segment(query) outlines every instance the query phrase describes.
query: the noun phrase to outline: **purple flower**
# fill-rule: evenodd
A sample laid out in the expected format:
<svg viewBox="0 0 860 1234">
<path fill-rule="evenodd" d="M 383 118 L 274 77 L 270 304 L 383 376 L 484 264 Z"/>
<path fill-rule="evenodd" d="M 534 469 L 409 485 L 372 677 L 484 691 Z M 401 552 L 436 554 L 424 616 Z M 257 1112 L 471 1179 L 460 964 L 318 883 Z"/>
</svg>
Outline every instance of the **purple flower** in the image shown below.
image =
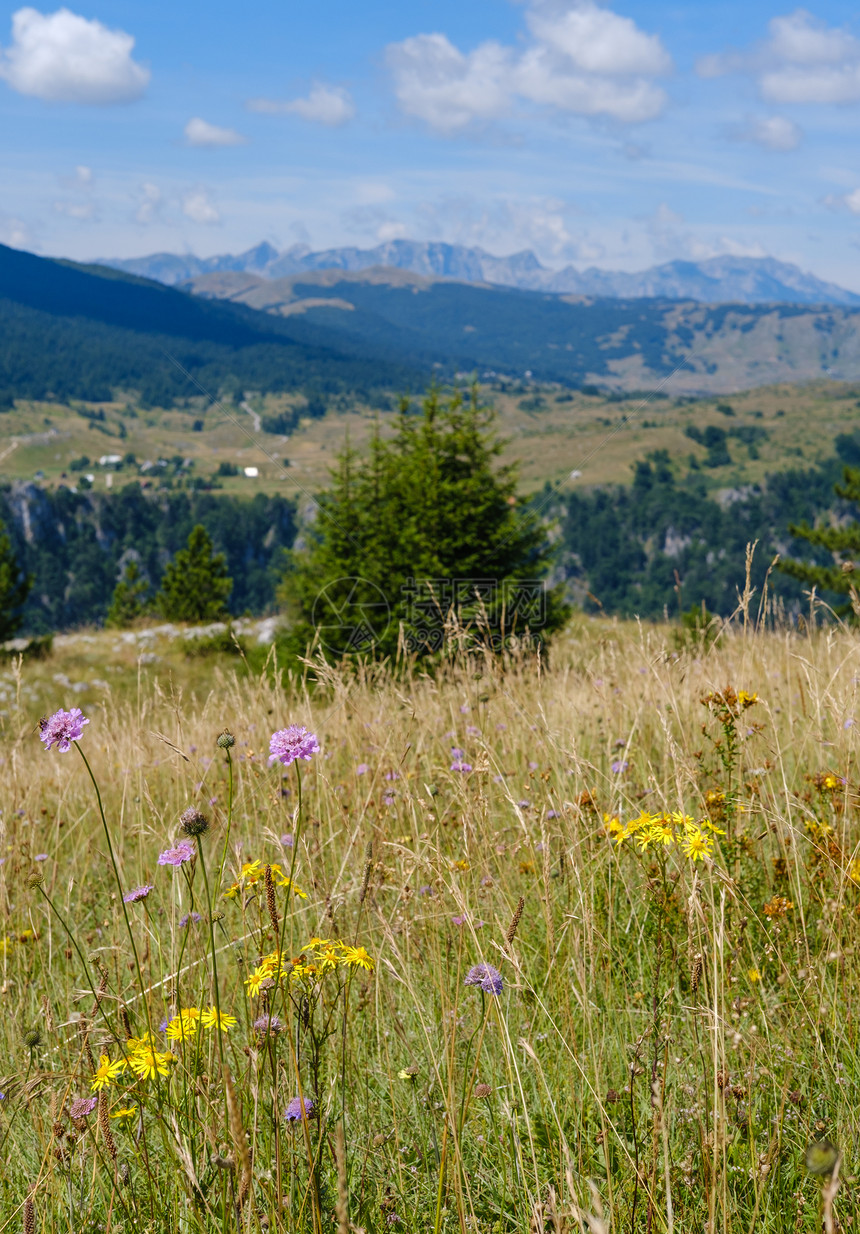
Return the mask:
<svg viewBox="0 0 860 1234">
<path fill-rule="evenodd" d="M 471 764 L 460 759 L 455 759 L 451 764 L 450 770 L 465 773 L 471 772 L 473 768 Z"/>
<path fill-rule="evenodd" d="M 92 1113 L 97 1104 L 97 1097 L 91 1097 L 89 1098 L 79 1098 L 74 1101 L 70 1107 L 69 1114 L 72 1119 L 81 1119 Z"/>
<path fill-rule="evenodd" d="M 195 911 L 186 914 L 179 920 L 178 924 L 180 928 L 184 928 L 188 926 L 189 922 L 196 924 L 202 920 L 201 914 Z"/>
<path fill-rule="evenodd" d="M 533 761 L 529 761 L 528 766 L 530 770 L 537 770 L 539 766 L 538 762 Z"/>
<path fill-rule="evenodd" d="M 145 884 L 131 890 L 123 896 L 123 903 L 134 903 L 146 898 L 153 889 L 153 885 Z"/>
<path fill-rule="evenodd" d="M 392 806 L 395 802 L 395 796 L 390 793 L 386 793 L 383 798 L 383 804 L 387 806 Z"/>
<path fill-rule="evenodd" d="M 547 812 L 547 819 L 553 819 L 559 816 L 558 811 L 552 809 Z"/>
<path fill-rule="evenodd" d="M 391 770 L 386 772 L 384 777 L 386 781 L 395 781 L 400 779 L 399 773 L 395 770 Z"/>
<path fill-rule="evenodd" d="M 262 1034 L 269 1032 L 277 1034 L 283 1031 L 284 1025 L 277 1015 L 267 1016 L 264 1015 L 253 1022 L 253 1027 L 256 1032 Z"/>
<path fill-rule="evenodd" d="M 287 1121 L 299 1121 L 305 1118 L 310 1118 L 314 1116 L 315 1110 L 313 1099 L 305 1098 L 295 1097 L 289 1103 L 285 1112 L 284 1117 Z"/>
<path fill-rule="evenodd" d="M 294 837 L 292 833 L 287 833 L 280 836 L 280 841 L 283 846 L 290 848 L 294 847 Z"/>
<path fill-rule="evenodd" d="M 366 774 L 369 769 L 369 765 L 365 763 L 360 763 L 356 768 L 356 775 L 360 776 Z"/>
<path fill-rule="evenodd" d="M 433 887 L 430 885 L 422 885 L 419 889 L 419 894 L 422 895 L 433 896 L 435 893 Z"/>
<path fill-rule="evenodd" d="M 279 760 L 286 767 L 298 759 L 309 761 L 313 755 L 319 752 L 320 748 L 317 738 L 303 726 L 291 725 L 272 734 L 270 740 L 270 750 L 269 765 Z"/>
<path fill-rule="evenodd" d="M 467 921 L 467 917 L 464 915 L 456 915 L 452 917 L 452 923 L 459 927 L 464 925 Z"/>
<path fill-rule="evenodd" d="M 517 802 L 518 807 L 522 809 L 529 809 L 531 803 L 527 800 L 523 799 Z"/>
<path fill-rule="evenodd" d="M 471 735 L 480 735 L 481 731 L 479 727 L 472 725 L 467 725 L 466 732 Z"/>
<path fill-rule="evenodd" d="M 47 719 L 39 720 L 40 734 L 40 739 L 49 751 L 55 743 L 60 752 L 65 752 L 69 750 L 72 741 L 76 741 L 81 738 L 84 725 L 88 724 L 89 720 L 85 718 L 79 708 L 73 708 L 69 711 L 59 710 Z"/>
<path fill-rule="evenodd" d="M 629 764 L 627 760 L 614 760 L 611 765 L 611 772 L 615 775 L 619 775 L 623 774 L 628 770 Z"/>
<path fill-rule="evenodd" d="M 163 866 L 168 865 L 175 866 L 179 866 L 192 859 L 195 853 L 194 844 L 188 840 L 182 840 L 173 848 L 166 850 L 159 855 L 158 860 L 158 864 Z"/>
<path fill-rule="evenodd" d="M 503 992 L 503 979 L 498 969 L 491 965 L 482 963 L 471 968 L 466 976 L 464 984 L 472 986 L 479 986 L 484 992 L 498 996 Z"/>
<path fill-rule="evenodd" d="M 34 860 L 38 862 L 42 862 L 48 860 L 48 854 L 46 853 L 35 854 Z"/>
<path fill-rule="evenodd" d="M 453 759 L 460 759 L 464 757 L 464 753 L 463 749 L 457 746 L 451 747 L 450 753 Z"/>
</svg>

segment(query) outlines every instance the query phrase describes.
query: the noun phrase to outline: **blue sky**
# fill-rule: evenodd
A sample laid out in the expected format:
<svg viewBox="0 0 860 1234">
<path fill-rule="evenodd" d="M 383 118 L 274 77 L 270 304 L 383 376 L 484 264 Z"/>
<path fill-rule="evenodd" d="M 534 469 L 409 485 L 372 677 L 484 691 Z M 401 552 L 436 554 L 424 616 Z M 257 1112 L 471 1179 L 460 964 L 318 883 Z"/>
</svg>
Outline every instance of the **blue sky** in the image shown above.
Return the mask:
<svg viewBox="0 0 860 1234">
<path fill-rule="evenodd" d="M 478 244 L 498 254 L 531 247 L 546 264 L 638 269 L 665 260 L 730 254 L 775 255 L 860 292 L 860 11 L 842 0 L 800 8 L 767 0 L 664 3 L 657 0 L 400 0 L 259 0 L 244 6 L 202 4 L 195 0 L 73 0 L 63 9 L 0 3 L 0 242 L 79 259 L 167 251 L 206 254 L 242 250 L 266 238 L 281 249 L 293 244 L 369 246 L 400 237 Z"/>
</svg>

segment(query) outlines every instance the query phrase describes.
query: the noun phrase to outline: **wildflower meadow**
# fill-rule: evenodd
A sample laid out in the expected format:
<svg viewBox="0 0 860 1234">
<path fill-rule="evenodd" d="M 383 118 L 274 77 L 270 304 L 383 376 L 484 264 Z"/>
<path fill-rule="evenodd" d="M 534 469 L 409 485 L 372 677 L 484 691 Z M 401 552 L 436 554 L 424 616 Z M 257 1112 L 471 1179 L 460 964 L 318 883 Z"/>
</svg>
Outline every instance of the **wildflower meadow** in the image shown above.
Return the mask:
<svg viewBox="0 0 860 1234">
<path fill-rule="evenodd" d="M 429 670 L 317 660 L 300 679 L 285 677 L 272 654 L 262 671 L 234 661 L 176 672 L 169 662 L 127 665 L 92 702 L 74 705 L 42 664 L 18 665 L 18 692 L 3 721 L 0 976 L 0 1231 L 139 1234 L 216 1231 L 606 1234 L 847 1230 L 859 1224 L 858 1028 L 860 917 L 860 646 L 849 628 L 761 629 L 729 623 L 717 639 L 679 642 L 670 629 L 579 618 L 555 642 L 549 662 L 528 646 L 502 657 L 466 650 Z"/>
</svg>

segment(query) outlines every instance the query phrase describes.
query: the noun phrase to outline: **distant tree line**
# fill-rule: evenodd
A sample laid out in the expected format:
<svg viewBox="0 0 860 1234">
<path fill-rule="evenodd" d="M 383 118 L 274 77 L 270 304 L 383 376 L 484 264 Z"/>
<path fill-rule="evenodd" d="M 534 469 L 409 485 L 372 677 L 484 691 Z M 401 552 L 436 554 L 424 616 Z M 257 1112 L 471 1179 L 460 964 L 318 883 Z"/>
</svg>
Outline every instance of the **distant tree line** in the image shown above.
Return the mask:
<svg viewBox="0 0 860 1234">
<path fill-rule="evenodd" d="M 654 619 L 700 606 L 725 617 L 734 609 L 744 577 L 747 544 L 758 540 L 752 579 L 759 592 L 775 555 L 786 568 L 771 574 L 769 587 L 795 609 L 805 604 L 804 591 L 814 584 L 828 603 L 844 601 L 860 570 L 860 472 L 843 470 L 860 465 L 860 431 L 836 438 L 837 457 L 819 466 L 774 472 L 764 483 L 717 496 L 700 470 L 680 475 L 664 450 L 635 463 L 632 484 L 559 496 L 549 488 L 527 505 L 515 497 L 513 472 L 492 466 L 498 450 L 488 418 L 475 405 L 443 404 L 433 395 L 418 418 L 404 414 L 393 442 L 375 441 L 365 461 L 347 450 L 314 522 L 304 530 L 302 551 L 290 554 L 297 532 L 295 504 L 281 497 L 240 498 L 187 492 L 146 494 L 134 483 L 110 495 L 20 485 L 0 491 L 0 607 L 0 633 L 8 638 L 17 626 L 34 635 L 86 624 L 128 624 L 145 610 L 173 620 L 197 621 L 286 607 L 293 626 L 295 648 L 313 638 L 322 594 L 334 614 L 348 606 L 373 626 L 385 595 L 384 629 L 361 631 L 376 648 L 393 654 L 402 623 L 424 623 L 424 608 L 412 598 L 401 611 L 412 578 L 537 578 L 549 568 L 585 610 Z M 558 589 L 553 590 L 547 630 L 557 627 L 565 609 Z M 331 647 L 350 641 L 356 631 L 347 624 L 326 636 Z M 560 532 L 551 554 L 547 537 L 554 520 Z"/>
<path fill-rule="evenodd" d="M 296 527 L 295 504 L 283 497 L 259 495 L 247 500 L 221 495 L 179 493 L 147 495 L 134 483 L 111 494 L 75 493 L 69 489 L 45 490 L 29 484 L 0 490 L 0 515 L 10 541 L 10 550 L 22 573 L 32 584 L 21 610 L 23 631 L 39 634 L 105 621 L 116 587 L 133 562 L 142 596 L 154 597 L 176 553 L 187 549 L 189 537 L 198 523 L 210 538 L 216 554 L 224 553 L 225 575 L 233 582 L 225 604 L 229 614 L 263 613 L 273 608 L 276 588 L 283 573 L 283 554 L 293 543 Z"/>
</svg>

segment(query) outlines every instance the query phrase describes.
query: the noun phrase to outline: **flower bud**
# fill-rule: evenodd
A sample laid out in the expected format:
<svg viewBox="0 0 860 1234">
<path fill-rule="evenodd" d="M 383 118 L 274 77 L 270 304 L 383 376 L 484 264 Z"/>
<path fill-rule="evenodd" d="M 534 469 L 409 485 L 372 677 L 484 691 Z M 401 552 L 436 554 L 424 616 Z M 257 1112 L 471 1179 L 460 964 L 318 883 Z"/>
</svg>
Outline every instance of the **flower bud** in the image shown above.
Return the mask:
<svg viewBox="0 0 860 1234">
<path fill-rule="evenodd" d="M 235 742 L 235 736 L 226 729 L 219 734 L 216 743 L 218 748 L 226 750 L 234 746 Z"/>
<path fill-rule="evenodd" d="M 191 837 L 198 837 L 203 835 L 209 830 L 209 820 L 205 815 L 194 807 L 189 807 L 180 815 L 180 827 L 185 835 Z"/>
</svg>

